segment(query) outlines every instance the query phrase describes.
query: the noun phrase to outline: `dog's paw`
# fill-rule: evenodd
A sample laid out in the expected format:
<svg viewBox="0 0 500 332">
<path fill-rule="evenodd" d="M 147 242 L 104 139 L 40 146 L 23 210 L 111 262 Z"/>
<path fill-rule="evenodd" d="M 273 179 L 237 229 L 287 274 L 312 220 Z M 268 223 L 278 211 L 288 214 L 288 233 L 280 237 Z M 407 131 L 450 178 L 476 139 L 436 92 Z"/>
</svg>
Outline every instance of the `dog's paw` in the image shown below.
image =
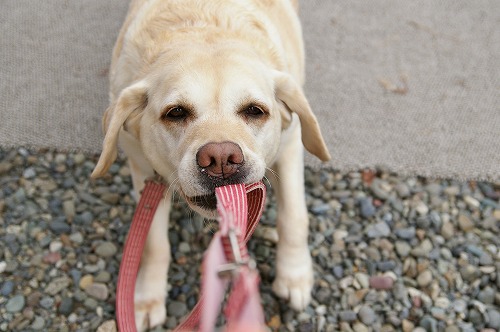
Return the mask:
<svg viewBox="0 0 500 332">
<path fill-rule="evenodd" d="M 287 258 L 285 263 L 282 259 L 278 259 L 276 278 L 273 283 L 273 291 L 280 297 L 289 300 L 290 305 L 294 310 L 301 311 L 310 303 L 312 290 L 314 279 L 311 259 L 308 253 L 303 259 L 296 260 Z"/>
<path fill-rule="evenodd" d="M 163 324 L 166 319 L 166 307 L 165 303 L 166 299 L 167 283 L 166 273 L 155 273 L 160 267 L 158 263 L 155 270 L 155 264 L 144 264 L 139 271 L 136 283 L 134 298 L 135 314 L 136 327 L 138 331 L 145 331 L 159 325 Z M 160 268 L 164 268 L 163 264 Z"/>
<path fill-rule="evenodd" d="M 166 318 L 166 312 L 165 301 L 164 297 L 159 298 L 139 301 L 136 300 L 134 304 L 135 306 L 135 319 L 137 331 L 145 331 L 156 326 L 161 325 L 165 322 Z"/>
</svg>

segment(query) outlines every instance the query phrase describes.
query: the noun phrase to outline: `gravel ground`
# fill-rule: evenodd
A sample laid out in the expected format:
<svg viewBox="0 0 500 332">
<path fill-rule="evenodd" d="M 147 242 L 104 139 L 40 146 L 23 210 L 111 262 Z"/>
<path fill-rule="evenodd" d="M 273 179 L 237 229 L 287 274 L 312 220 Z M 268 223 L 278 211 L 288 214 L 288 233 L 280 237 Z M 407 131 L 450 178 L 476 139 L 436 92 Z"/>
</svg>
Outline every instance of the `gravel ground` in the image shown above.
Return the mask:
<svg viewBox="0 0 500 332">
<path fill-rule="evenodd" d="M 304 312 L 296 313 L 271 293 L 271 284 L 274 274 L 275 200 L 269 197 L 262 224 L 248 246 L 256 259 L 262 277 L 261 292 L 269 328 L 273 331 L 497 331 L 500 327 L 500 183 L 464 182 L 398 176 L 380 169 L 376 171 L 341 173 L 333 171 L 306 171 L 307 199 L 311 220 L 310 249 L 314 259 L 316 279 L 312 303 Z M 35 153 L 24 149 L 0 150 L 0 331 L 92 331 L 113 326 L 116 277 L 124 239 L 134 210 L 129 171 L 122 158 L 112 166 L 110 175 L 97 181 L 88 180 L 97 159 L 78 154 L 62 154 L 46 151 Z M 198 293 L 198 268 L 203 251 L 210 239 L 214 225 L 186 211 L 186 204 L 175 199 L 169 235 L 174 256 L 169 275 L 168 321 L 158 331 L 169 330 L 195 304 Z"/>
</svg>

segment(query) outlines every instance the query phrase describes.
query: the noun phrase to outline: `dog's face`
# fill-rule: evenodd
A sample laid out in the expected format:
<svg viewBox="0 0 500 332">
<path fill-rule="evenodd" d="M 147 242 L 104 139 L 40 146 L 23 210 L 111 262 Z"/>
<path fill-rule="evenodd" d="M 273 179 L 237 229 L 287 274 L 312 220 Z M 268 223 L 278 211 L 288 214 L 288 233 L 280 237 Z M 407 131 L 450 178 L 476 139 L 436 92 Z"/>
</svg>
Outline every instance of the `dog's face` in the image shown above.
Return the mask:
<svg viewBox="0 0 500 332">
<path fill-rule="evenodd" d="M 209 50 L 188 48 L 176 50 L 158 59 L 148 75 L 123 91 L 117 101 L 108 109 L 104 122 L 107 129 L 103 152 L 93 175 L 101 175 L 114 160 L 118 132 L 122 128 L 138 140 L 145 156 L 153 168 L 180 191 L 192 208 L 208 217 L 215 217 L 215 187 L 235 183 L 252 183 L 260 180 L 264 177 L 267 166 L 272 164 L 279 150 L 281 133 L 291 116 L 290 110 L 298 114 L 303 126 L 303 140 L 308 149 L 323 159 L 329 158 L 314 117 L 301 91 L 289 76 L 270 69 L 252 51 L 230 46 L 224 49 Z"/>
<path fill-rule="evenodd" d="M 232 50 L 218 51 L 216 55 L 205 52 L 196 53 L 191 50 L 190 55 L 179 60 L 162 64 L 148 86 L 148 104 L 142 114 L 139 135 L 143 151 L 155 170 L 167 179 L 168 183 L 175 183 L 191 207 L 202 213 L 210 213 L 216 208 L 214 190 L 216 186 L 234 183 L 251 183 L 261 180 L 265 174 L 266 166 L 271 163 L 276 156 L 280 141 L 281 125 L 280 107 L 274 97 L 274 85 L 269 74 L 265 72 L 262 64 Z"/>
</svg>

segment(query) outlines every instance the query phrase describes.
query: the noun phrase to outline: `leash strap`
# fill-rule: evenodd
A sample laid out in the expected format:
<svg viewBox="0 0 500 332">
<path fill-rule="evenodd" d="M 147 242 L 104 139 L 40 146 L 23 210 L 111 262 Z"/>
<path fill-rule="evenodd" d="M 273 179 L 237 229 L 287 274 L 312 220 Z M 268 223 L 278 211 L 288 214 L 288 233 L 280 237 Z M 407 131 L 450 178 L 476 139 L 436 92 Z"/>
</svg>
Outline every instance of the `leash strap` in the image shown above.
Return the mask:
<svg viewBox="0 0 500 332">
<path fill-rule="evenodd" d="M 188 317 L 177 327 L 176 332 L 189 331 L 212 332 L 214 328 L 230 279 L 232 279 L 232 291 L 229 297 L 225 312 L 227 322 L 225 331 L 264 331 L 264 318 L 258 290 L 259 277 L 249 258 L 246 246 L 248 240 L 255 230 L 264 208 L 266 187 L 260 182 L 249 185 L 237 184 L 216 188 L 217 206 L 220 217 L 220 229 L 214 236 L 207 250 L 203 261 L 202 288 L 200 299 Z M 223 277 L 225 275 L 233 276 L 231 278 Z"/>
<path fill-rule="evenodd" d="M 249 185 L 238 184 L 217 188 L 216 193 L 218 200 L 217 208 L 220 215 L 220 231 L 216 233 L 205 255 L 203 263 L 202 290 L 200 298 L 192 312 L 175 331 L 194 331 L 199 328 L 200 332 L 211 332 L 215 324 L 225 292 L 229 284 L 229 279 L 220 276 L 220 267 L 231 265 L 227 271 L 233 275 L 233 286 L 225 312 L 227 320 L 227 331 L 235 332 L 254 331 L 264 331 L 264 319 L 258 291 L 259 278 L 257 272 L 250 266 L 246 243 L 255 230 L 264 208 L 266 187 L 262 182 Z M 119 332 L 136 332 L 134 309 L 134 294 L 136 278 L 138 273 L 143 249 L 154 215 L 166 189 L 166 184 L 158 180 L 148 179 L 135 212 L 125 245 L 120 266 L 116 294 L 116 313 Z"/>
<path fill-rule="evenodd" d="M 155 213 L 160 202 L 163 197 L 166 186 L 165 183 L 151 179 L 148 179 L 135 212 L 125 245 L 120 266 L 116 294 L 116 312 L 119 332 L 135 332 L 136 328 L 134 310 L 134 298 L 135 282 L 139 269 L 140 261 L 147 236 Z"/>
</svg>

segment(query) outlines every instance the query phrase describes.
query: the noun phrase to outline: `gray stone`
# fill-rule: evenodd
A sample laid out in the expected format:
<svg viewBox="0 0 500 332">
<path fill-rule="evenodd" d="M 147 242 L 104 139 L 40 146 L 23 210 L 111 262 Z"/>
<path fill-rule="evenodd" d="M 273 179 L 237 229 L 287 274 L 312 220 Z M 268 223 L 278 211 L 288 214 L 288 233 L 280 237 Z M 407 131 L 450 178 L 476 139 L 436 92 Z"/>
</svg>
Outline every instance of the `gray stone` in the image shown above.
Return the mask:
<svg viewBox="0 0 500 332">
<path fill-rule="evenodd" d="M 31 325 L 31 328 L 34 330 L 40 330 L 44 329 L 45 325 L 45 321 L 43 317 L 37 316 L 35 316 L 35 318 Z"/>
<path fill-rule="evenodd" d="M 185 242 L 181 242 L 180 244 L 179 242 L 178 250 L 183 253 L 188 253 L 192 250 L 191 249 L 189 244 Z"/>
<path fill-rule="evenodd" d="M 364 324 L 359 322 L 355 322 L 353 325 L 353 331 L 356 332 L 368 332 L 370 331 L 368 327 Z"/>
<path fill-rule="evenodd" d="M 65 200 L 63 203 L 63 210 L 67 220 L 71 222 L 74 218 L 76 214 L 74 201 L 72 200 Z"/>
<path fill-rule="evenodd" d="M 420 287 L 425 287 L 429 285 L 432 282 L 433 278 L 432 272 L 429 270 L 423 270 L 417 277 L 417 282 Z"/>
<path fill-rule="evenodd" d="M 386 181 L 380 180 L 375 178 L 370 187 L 370 188 L 375 197 L 380 198 L 378 199 L 386 200 L 389 196 L 389 192 L 385 189 L 388 185 Z"/>
<path fill-rule="evenodd" d="M 105 202 L 112 205 L 116 205 L 119 202 L 120 198 L 120 194 L 116 193 L 108 193 L 110 192 L 102 194 L 100 198 Z"/>
<path fill-rule="evenodd" d="M 344 270 L 342 266 L 340 265 L 335 265 L 332 270 L 334 276 L 338 279 L 342 278 L 344 275 Z"/>
<path fill-rule="evenodd" d="M 425 187 L 425 190 L 432 195 L 440 195 L 443 189 L 441 185 L 438 183 L 431 183 Z"/>
<path fill-rule="evenodd" d="M 370 198 L 363 198 L 359 200 L 360 206 L 360 212 L 362 217 L 365 218 L 369 218 L 375 215 L 376 210 L 372 202 L 372 199 Z"/>
<path fill-rule="evenodd" d="M 25 304 L 25 297 L 22 295 L 16 295 L 8 300 L 5 306 L 6 311 L 9 312 L 14 313 L 19 312 L 24 308 Z"/>
<path fill-rule="evenodd" d="M 73 311 L 73 299 L 69 297 L 63 297 L 58 308 L 59 313 L 66 316 L 72 313 Z"/>
<path fill-rule="evenodd" d="M 117 328 L 115 320 L 109 320 L 104 322 L 98 327 L 96 332 L 117 332 Z"/>
<path fill-rule="evenodd" d="M 97 308 L 98 304 L 98 302 L 93 298 L 89 297 L 84 300 L 84 306 L 88 308 L 88 309 L 95 310 Z"/>
<path fill-rule="evenodd" d="M 116 254 L 117 250 L 116 246 L 113 243 L 109 242 L 103 242 L 97 246 L 95 250 L 95 253 L 99 256 L 103 258 L 108 258 L 113 256 Z"/>
<path fill-rule="evenodd" d="M 425 258 L 429 256 L 429 254 L 433 248 L 433 245 L 431 241 L 427 238 L 421 242 L 418 246 L 411 250 L 411 254 L 416 257 L 423 257 Z"/>
<path fill-rule="evenodd" d="M 491 256 L 487 253 L 483 253 L 480 257 L 479 264 L 484 266 L 488 266 L 493 264 L 493 260 Z"/>
<path fill-rule="evenodd" d="M 111 279 L 111 274 L 107 271 L 100 271 L 96 276 L 94 279 L 95 282 L 104 283 L 106 283 L 110 281 Z"/>
<path fill-rule="evenodd" d="M 46 309 L 51 309 L 53 307 L 54 303 L 54 299 L 52 297 L 44 296 L 40 301 L 40 306 L 41 306 Z"/>
<path fill-rule="evenodd" d="M 59 277 L 61 278 L 56 278 L 51 281 L 47 286 L 45 289 L 45 292 L 50 295 L 55 295 L 64 289 L 66 289 L 71 283 L 71 279 L 70 279 L 66 277 Z"/>
<path fill-rule="evenodd" d="M 435 318 L 443 321 L 447 318 L 445 310 L 442 308 L 436 307 L 432 307 L 430 311 L 431 311 L 431 315 Z"/>
<path fill-rule="evenodd" d="M 415 210 L 417 211 L 419 215 L 424 216 L 428 214 L 429 208 L 424 202 L 418 202 L 416 206 L 415 205 Z"/>
<path fill-rule="evenodd" d="M 396 236 L 402 239 L 409 240 L 415 238 L 416 232 L 416 231 L 415 227 L 410 227 L 406 228 L 396 229 L 395 232 Z"/>
<path fill-rule="evenodd" d="M 410 254 L 411 250 L 411 246 L 407 243 L 409 242 L 401 241 L 396 241 L 395 244 L 395 249 L 400 258 L 404 258 L 406 257 Z"/>
<path fill-rule="evenodd" d="M 109 293 L 108 288 L 106 284 L 98 283 L 94 282 L 87 287 L 85 289 L 85 293 L 94 298 L 100 300 L 106 300 L 108 297 Z"/>
<path fill-rule="evenodd" d="M 27 179 L 31 179 L 35 178 L 37 174 L 36 173 L 35 169 L 32 167 L 27 167 L 23 172 L 23 177 Z"/>
<path fill-rule="evenodd" d="M 391 231 L 388 225 L 384 222 L 377 222 L 379 223 L 369 225 L 367 228 L 366 233 L 369 238 L 376 238 L 385 237 L 389 236 Z"/>
<path fill-rule="evenodd" d="M 327 212 L 331 210 L 331 208 L 330 204 L 326 203 L 322 204 L 315 205 L 312 207 L 310 209 L 313 214 L 318 215 L 326 214 Z"/>
<path fill-rule="evenodd" d="M 349 322 L 355 321 L 357 319 L 357 315 L 354 311 L 350 310 L 339 311 L 339 319 L 340 321 Z"/>
<path fill-rule="evenodd" d="M 395 186 L 396 193 L 397 192 L 400 198 L 405 198 L 409 197 L 411 193 L 409 188 L 405 183 L 401 182 Z"/>
<path fill-rule="evenodd" d="M 479 277 L 480 272 L 479 271 L 475 266 L 469 264 L 469 265 L 464 266 L 460 269 L 460 273 L 462 277 L 465 281 L 470 282 L 474 280 Z"/>
<path fill-rule="evenodd" d="M 484 253 L 482 249 L 477 246 L 470 244 L 468 245 L 466 245 L 466 251 L 472 254 L 477 257 L 479 257 L 483 255 Z"/>
<path fill-rule="evenodd" d="M 11 294 L 14 289 L 15 285 L 13 281 L 9 280 L 6 280 L 2 285 L 2 286 L 0 289 L 0 294 L 3 296 L 7 296 Z"/>
<path fill-rule="evenodd" d="M 465 312 L 467 308 L 467 304 L 465 300 L 461 299 L 456 299 L 458 300 L 453 301 L 452 306 L 454 311 L 458 313 L 463 313 Z"/>
<path fill-rule="evenodd" d="M 70 240 L 76 244 L 79 244 L 83 243 L 84 239 L 82 234 L 80 232 L 76 232 L 70 235 Z"/>
<path fill-rule="evenodd" d="M 426 315 L 420 320 L 419 325 L 419 326 L 424 328 L 426 331 L 433 332 L 437 332 L 438 330 L 438 325 L 436 319 L 431 316 L 427 315 Z"/>
<path fill-rule="evenodd" d="M 488 318 L 487 327 L 495 329 L 500 329 L 500 313 L 499 311 L 494 309 L 491 309 L 487 311 Z"/>
<path fill-rule="evenodd" d="M 167 311 L 168 315 L 170 315 L 174 316 L 178 318 L 183 317 L 187 312 L 187 307 L 185 303 L 184 302 L 174 301 L 169 301 L 168 304 Z"/>
<path fill-rule="evenodd" d="M 450 325 L 446 327 L 444 331 L 447 332 L 461 332 L 460 328 L 456 325 Z"/>
<path fill-rule="evenodd" d="M 469 311 L 468 320 L 475 325 L 479 325 L 483 323 L 484 322 L 484 318 L 482 314 L 477 310 L 476 309 L 472 309 Z"/>
<path fill-rule="evenodd" d="M 377 266 L 378 270 L 384 272 L 389 271 L 393 271 L 396 267 L 397 265 L 395 261 L 389 260 L 391 261 L 382 261 L 377 263 Z"/>
<path fill-rule="evenodd" d="M 441 231 L 441 235 L 446 239 L 448 239 L 452 238 L 455 234 L 455 228 L 452 222 L 447 221 L 442 224 Z"/>
<path fill-rule="evenodd" d="M 331 300 L 331 291 L 330 289 L 321 287 L 316 293 L 315 296 L 316 300 L 321 304 L 329 305 Z"/>
<path fill-rule="evenodd" d="M 365 305 L 361 307 L 358 313 L 358 316 L 361 322 L 366 325 L 370 325 L 374 323 L 376 321 L 377 317 L 374 311 L 371 307 Z"/>
<path fill-rule="evenodd" d="M 495 300 L 495 289 L 489 286 L 488 286 L 479 292 L 477 299 L 478 297 L 478 300 L 485 304 L 493 304 Z"/>
<path fill-rule="evenodd" d="M 65 233 L 69 233 L 71 230 L 71 226 L 66 223 L 64 219 L 65 218 L 59 218 L 57 219 L 56 219 L 49 224 L 50 229 L 56 234 L 59 235 Z"/>
<path fill-rule="evenodd" d="M 79 214 L 76 215 L 74 221 L 77 224 L 86 226 L 90 226 L 94 219 L 94 215 L 92 212 L 88 211 L 84 211 L 83 213 Z"/>
</svg>

